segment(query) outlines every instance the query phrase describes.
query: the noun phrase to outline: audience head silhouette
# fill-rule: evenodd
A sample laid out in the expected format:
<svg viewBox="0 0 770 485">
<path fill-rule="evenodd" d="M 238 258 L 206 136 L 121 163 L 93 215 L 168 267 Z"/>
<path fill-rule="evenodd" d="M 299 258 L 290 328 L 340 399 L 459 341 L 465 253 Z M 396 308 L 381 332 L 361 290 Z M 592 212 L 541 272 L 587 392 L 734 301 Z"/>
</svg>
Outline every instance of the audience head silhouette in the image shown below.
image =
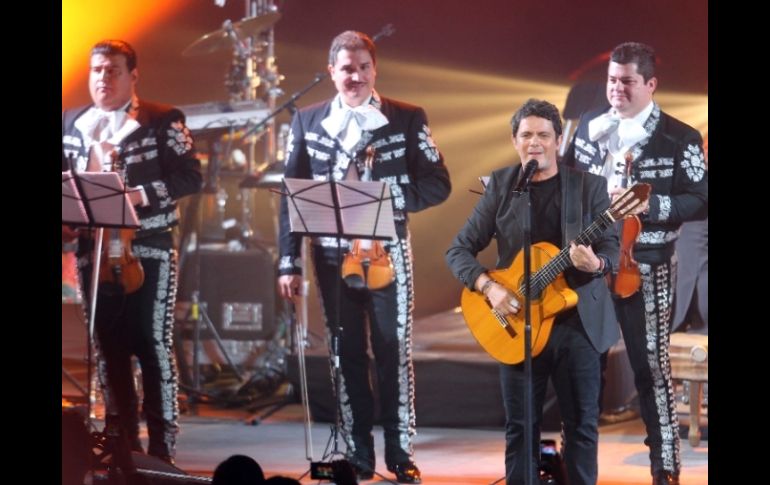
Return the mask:
<svg viewBox="0 0 770 485">
<path fill-rule="evenodd" d="M 243 455 L 232 455 L 218 465 L 214 472 L 212 485 L 259 485 L 265 483 L 265 478 L 262 470 L 259 464 L 253 458 Z"/>
</svg>

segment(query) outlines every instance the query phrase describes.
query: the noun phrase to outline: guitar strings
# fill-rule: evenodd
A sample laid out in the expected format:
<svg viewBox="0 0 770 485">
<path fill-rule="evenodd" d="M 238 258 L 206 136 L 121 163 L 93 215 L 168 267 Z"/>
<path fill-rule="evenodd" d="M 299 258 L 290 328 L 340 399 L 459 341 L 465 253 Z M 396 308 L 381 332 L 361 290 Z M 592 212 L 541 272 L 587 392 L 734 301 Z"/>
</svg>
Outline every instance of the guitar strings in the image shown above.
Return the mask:
<svg viewBox="0 0 770 485">
<path fill-rule="evenodd" d="M 534 291 L 534 295 L 539 295 L 555 278 L 572 264 L 569 255 L 569 246 L 561 249 L 559 253 L 533 276 L 531 280 L 531 287 Z M 575 239 L 577 243 L 583 245 L 588 245 L 599 236 L 611 225 L 613 221 L 608 210 L 597 218 L 588 228 Z M 520 294 L 526 295 L 523 283 L 519 289 Z"/>
</svg>

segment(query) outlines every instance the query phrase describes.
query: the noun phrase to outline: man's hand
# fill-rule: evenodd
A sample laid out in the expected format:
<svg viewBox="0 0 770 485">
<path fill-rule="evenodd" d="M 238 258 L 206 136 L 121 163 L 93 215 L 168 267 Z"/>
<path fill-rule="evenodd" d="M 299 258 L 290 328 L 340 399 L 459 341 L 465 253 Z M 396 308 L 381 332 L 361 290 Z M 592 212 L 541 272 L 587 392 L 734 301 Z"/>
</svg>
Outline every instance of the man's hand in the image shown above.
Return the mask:
<svg viewBox="0 0 770 485">
<path fill-rule="evenodd" d="M 482 293 L 495 311 L 501 315 L 516 314 L 520 310 L 521 305 L 517 298 L 513 293 L 509 292 L 507 288 L 491 279 L 488 274 L 484 273 L 477 278 L 475 285 L 476 290 Z"/>
<path fill-rule="evenodd" d="M 293 300 L 294 296 L 298 295 L 300 286 L 303 278 L 299 275 L 283 275 L 278 278 L 277 283 L 280 296 L 289 300 Z"/>
<path fill-rule="evenodd" d="M 510 292 L 503 286 L 494 282 L 485 293 L 493 309 L 502 315 L 517 314 L 521 308 L 521 305 L 515 295 Z"/>
<path fill-rule="evenodd" d="M 129 200 L 133 206 L 144 206 L 144 201 L 142 195 L 142 189 L 138 187 L 127 187 L 127 193 Z"/>
<path fill-rule="evenodd" d="M 602 259 L 595 255 L 591 247 L 590 246 L 578 245 L 571 241 L 570 246 L 570 258 L 573 264 L 578 270 L 590 273 L 594 273 L 603 269 L 603 263 Z"/>
<path fill-rule="evenodd" d="M 71 243 L 75 241 L 78 237 L 79 233 L 78 229 L 70 227 L 69 225 L 62 224 L 62 243 Z"/>
</svg>

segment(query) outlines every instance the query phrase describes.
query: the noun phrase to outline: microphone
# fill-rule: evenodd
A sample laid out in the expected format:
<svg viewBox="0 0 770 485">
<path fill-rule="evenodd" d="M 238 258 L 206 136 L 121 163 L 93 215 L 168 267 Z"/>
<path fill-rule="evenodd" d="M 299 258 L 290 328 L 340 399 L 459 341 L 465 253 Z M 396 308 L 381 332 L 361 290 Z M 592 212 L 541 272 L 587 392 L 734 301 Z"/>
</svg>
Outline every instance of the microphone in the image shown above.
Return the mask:
<svg viewBox="0 0 770 485">
<path fill-rule="evenodd" d="M 523 169 L 520 173 L 519 179 L 514 189 L 514 192 L 522 192 L 527 189 L 530 183 L 531 179 L 535 172 L 538 167 L 538 161 L 533 159 L 528 161 Z"/>
</svg>

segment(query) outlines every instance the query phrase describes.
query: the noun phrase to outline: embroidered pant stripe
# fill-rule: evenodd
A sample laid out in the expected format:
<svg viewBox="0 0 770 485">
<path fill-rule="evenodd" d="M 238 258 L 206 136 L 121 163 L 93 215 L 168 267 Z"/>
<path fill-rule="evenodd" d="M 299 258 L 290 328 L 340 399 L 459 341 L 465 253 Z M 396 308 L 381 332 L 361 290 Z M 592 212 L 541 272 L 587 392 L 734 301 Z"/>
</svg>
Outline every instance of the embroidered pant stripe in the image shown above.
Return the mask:
<svg viewBox="0 0 770 485">
<path fill-rule="evenodd" d="M 153 379 L 160 388 L 150 393 L 145 388 L 144 410 L 147 418 L 150 441 L 148 452 L 159 455 L 173 454 L 178 428 L 178 386 L 177 373 L 173 343 L 174 308 L 176 302 L 177 284 L 177 251 L 134 245 L 134 252 L 143 259 L 156 259 L 160 261 L 157 287 L 152 307 L 153 320 L 152 329 L 155 348 L 150 355 L 157 359 L 159 378 Z M 158 400 L 158 403 L 150 403 L 147 399 Z M 154 415 L 159 409 L 160 415 Z"/>
<path fill-rule="evenodd" d="M 139 429 L 138 398 L 134 384 L 131 356 L 137 356 L 142 371 L 143 409 L 145 413 L 150 441 L 148 452 L 155 455 L 173 455 L 178 425 L 177 380 L 175 358 L 172 348 L 174 313 L 177 284 L 177 254 L 175 250 L 133 244 L 133 252 L 140 260 L 145 273 L 144 284 L 138 291 L 129 295 L 116 295 L 100 294 L 95 328 L 99 350 L 99 375 L 103 388 L 110 390 L 104 394 L 108 414 L 120 417 L 121 426 L 131 441 L 138 441 Z M 88 294 L 90 286 L 90 255 L 84 252 L 78 260 L 81 271 L 84 294 Z"/>
<path fill-rule="evenodd" d="M 647 413 L 643 413 L 648 431 L 648 438 L 653 468 L 661 467 L 665 470 L 678 473 L 680 465 L 678 418 L 672 379 L 669 348 L 676 269 L 676 256 L 668 263 L 656 265 L 640 264 L 639 268 L 642 279 L 642 288 L 644 307 L 647 363 L 652 383 L 652 395 L 647 398 L 651 401 Z M 654 414 L 645 416 L 651 410 Z"/>
<path fill-rule="evenodd" d="M 370 447 L 369 438 L 373 423 L 373 398 L 369 389 L 369 358 L 366 352 L 369 341 L 376 358 L 383 424 L 386 436 L 386 459 L 394 464 L 410 457 L 413 451 L 411 439 L 415 432 L 414 399 L 414 375 L 411 354 L 411 338 L 413 299 L 412 258 L 408 238 L 389 246 L 395 274 L 395 282 L 386 288 L 372 292 L 347 289 L 343 282 L 342 326 L 345 330 L 341 338 L 341 378 L 339 384 L 339 410 L 347 446 L 354 453 L 368 453 L 355 447 Z M 336 285 L 340 277 L 334 249 L 314 246 L 313 251 L 316 273 L 316 281 L 319 287 L 328 331 L 336 318 Z M 367 316 L 370 324 L 368 335 L 363 323 Z M 330 356 L 332 339 L 329 332 Z"/>
<path fill-rule="evenodd" d="M 412 337 L 414 299 L 413 276 L 413 261 L 410 241 L 408 234 L 406 239 L 400 240 L 398 244 L 391 246 L 391 256 L 396 273 L 398 310 L 399 354 L 400 359 L 399 372 L 399 441 L 401 449 L 405 451 L 411 456 L 413 453 L 412 438 L 416 433 L 416 422 L 414 406 L 415 393 L 414 384 L 414 371 L 411 351 L 413 346 Z"/>
</svg>

